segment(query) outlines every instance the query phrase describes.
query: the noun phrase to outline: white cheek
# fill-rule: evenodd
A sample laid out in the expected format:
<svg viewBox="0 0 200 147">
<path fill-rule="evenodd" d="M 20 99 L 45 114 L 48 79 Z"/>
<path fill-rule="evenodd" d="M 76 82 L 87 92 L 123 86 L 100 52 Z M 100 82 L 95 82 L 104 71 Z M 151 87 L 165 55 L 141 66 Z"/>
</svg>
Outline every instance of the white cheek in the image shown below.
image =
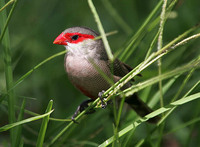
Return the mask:
<svg viewBox="0 0 200 147">
<path fill-rule="evenodd" d="M 68 45 L 64 45 L 65 49 L 68 50 Z"/>
<path fill-rule="evenodd" d="M 68 44 L 68 45 L 66 49 L 67 49 L 73 54 L 79 56 L 80 55 L 84 55 L 88 54 L 88 48 L 85 44 L 85 42 L 81 42 L 77 44 L 69 43 Z"/>
</svg>

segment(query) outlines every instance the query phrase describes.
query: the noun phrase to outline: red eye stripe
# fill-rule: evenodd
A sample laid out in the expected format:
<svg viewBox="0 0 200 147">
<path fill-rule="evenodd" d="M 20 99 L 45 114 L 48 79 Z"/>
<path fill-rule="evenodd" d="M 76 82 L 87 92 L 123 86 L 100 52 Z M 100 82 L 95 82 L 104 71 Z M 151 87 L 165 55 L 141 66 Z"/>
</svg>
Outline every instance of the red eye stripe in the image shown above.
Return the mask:
<svg viewBox="0 0 200 147">
<path fill-rule="evenodd" d="M 66 39 L 66 41 L 67 39 L 69 43 L 78 43 L 84 41 L 82 40 L 92 39 L 96 38 L 92 35 L 87 34 L 83 34 L 76 32 L 74 33 L 68 33 L 64 34 L 64 36 Z M 77 40 L 73 40 L 72 38 L 74 35 L 78 35 L 78 39 Z"/>
</svg>

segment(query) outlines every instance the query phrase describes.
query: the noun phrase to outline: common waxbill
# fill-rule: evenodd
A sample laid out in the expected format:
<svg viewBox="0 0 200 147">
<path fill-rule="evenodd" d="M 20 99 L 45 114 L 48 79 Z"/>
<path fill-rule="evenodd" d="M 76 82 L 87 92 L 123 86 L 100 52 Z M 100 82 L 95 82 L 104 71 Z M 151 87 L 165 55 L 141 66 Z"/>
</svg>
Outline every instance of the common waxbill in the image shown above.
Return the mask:
<svg viewBox="0 0 200 147">
<path fill-rule="evenodd" d="M 55 39 L 53 43 L 56 44 L 63 45 L 68 51 L 66 54 L 64 63 L 65 69 L 72 84 L 78 89 L 85 95 L 92 99 L 88 101 L 95 100 L 99 96 L 99 92 L 106 90 L 111 86 L 106 79 L 102 76 L 94 65 L 98 66 L 98 68 L 106 74 L 110 79 L 114 79 L 115 83 L 128 73 L 132 68 L 126 64 L 123 63 L 116 58 L 113 64 L 113 72 L 111 72 L 111 63 L 109 60 L 102 41 L 101 39 L 94 40 L 95 37 L 99 36 L 99 34 L 89 28 L 83 27 L 73 27 L 67 29 L 63 32 Z M 129 104 L 136 112 L 136 113 L 142 117 L 152 112 L 152 111 L 142 100 L 138 98 L 136 94 L 126 98 L 125 102 Z M 148 120 L 148 122 L 155 123 L 158 121 L 159 117 L 155 117 Z M 130 87 L 132 83 L 128 82 L 123 88 L 124 89 Z"/>
</svg>

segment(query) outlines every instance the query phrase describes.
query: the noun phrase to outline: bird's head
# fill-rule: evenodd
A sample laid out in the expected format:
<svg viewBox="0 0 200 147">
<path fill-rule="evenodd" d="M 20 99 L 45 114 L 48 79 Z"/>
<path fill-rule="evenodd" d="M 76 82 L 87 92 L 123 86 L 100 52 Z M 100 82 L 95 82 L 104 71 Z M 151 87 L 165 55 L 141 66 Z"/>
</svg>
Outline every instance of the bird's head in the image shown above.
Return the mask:
<svg viewBox="0 0 200 147">
<path fill-rule="evenodd" d="M 100 35 L 91 29 L 84 27 L 71 27 L 73 28 L 69 28 L 64 31 L 55 39 L 53 43 L 56 44 L 60 45 L 64 45 L 67 50 L 69 50 L 69 52 L 75 55 L 89 55 L 90 57 L 96 55 L 100 54 L 106 56 L 105 53 L 104 47 L 101 39 L 95 40 L 94 38 Z"/>
<path fill-rule="evenodd" d="M 69 43 L 72 44 L 77 44 L 84 41 L 90 39 L 94 39 L 97 35 L 98 37 L 98 34 L 92 30 L 88 28 L 84 27 L 72 27 L 67 29 L 63 32 L 55 39 L 53 43 L 55 44 L 64 45 L 68 45 Z"/>
</svg>

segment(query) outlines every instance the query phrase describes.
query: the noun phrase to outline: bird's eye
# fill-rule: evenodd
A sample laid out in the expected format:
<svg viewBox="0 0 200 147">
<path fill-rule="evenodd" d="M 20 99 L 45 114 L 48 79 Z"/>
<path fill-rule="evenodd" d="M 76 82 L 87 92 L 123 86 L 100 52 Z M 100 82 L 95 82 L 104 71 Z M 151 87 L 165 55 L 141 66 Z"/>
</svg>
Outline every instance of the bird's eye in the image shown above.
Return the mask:
<svg viewBox="0 0 200 147">
<path fill-rule="evenodd" d="M 75 35 L 71 37 L 72 40 L 76 40 L 80 37 L 77 35 Z"/>
</svg>

